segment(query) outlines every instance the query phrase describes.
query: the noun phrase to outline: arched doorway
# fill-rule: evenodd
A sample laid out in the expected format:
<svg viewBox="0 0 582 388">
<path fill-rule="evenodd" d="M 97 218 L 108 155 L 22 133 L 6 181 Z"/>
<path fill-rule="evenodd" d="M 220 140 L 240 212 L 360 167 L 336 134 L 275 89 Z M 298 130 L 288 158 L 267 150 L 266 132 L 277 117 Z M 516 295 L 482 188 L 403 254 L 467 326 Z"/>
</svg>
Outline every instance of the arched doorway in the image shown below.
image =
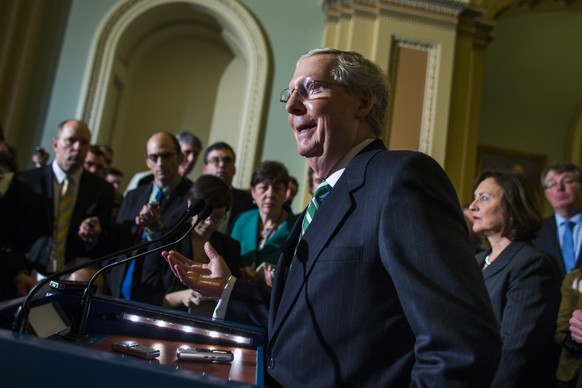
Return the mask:
<svg viewBox="0 0 582 388">
<path fill-rule="evenodd" d="M 85 99 L 81 110 L 83 118 L 93 128 L 95 141 L 111 144 L 116 151 L 115 164 L 129 176 L 145 168 L 144 157 L 145 140 L 154 132 L 162 130 L 174 133 L 186 130 L 196 133 L 206 146 L 215 141 L 227 141 L 237 152 L 237 174 L 234 182 L 235 186 L 247 186 L 255 163 L 262 132 L 265 94 L 270 83 L 270 52 L 261 29 L 248 11 L 236 1 L 217 0 L 210 2 L 202 0 L 137 0 L 120 3 L 108 16 L 97 33 L 92 51 L 92 66 L 87 76 Z M 193 174 L 200 173 L 202 163 L 199 162 Z"/>
</svg>

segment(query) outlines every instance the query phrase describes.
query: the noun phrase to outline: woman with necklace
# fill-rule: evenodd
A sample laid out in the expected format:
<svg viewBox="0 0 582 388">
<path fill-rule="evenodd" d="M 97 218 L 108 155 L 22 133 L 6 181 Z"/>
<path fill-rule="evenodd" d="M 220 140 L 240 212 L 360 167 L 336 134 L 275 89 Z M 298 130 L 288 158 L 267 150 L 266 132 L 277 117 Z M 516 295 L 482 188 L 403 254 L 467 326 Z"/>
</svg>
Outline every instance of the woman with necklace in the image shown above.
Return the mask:
<svg viewBox="0 0 582 388">
<path fill-rule="evenodd" d="M 470 206 L 473 220 L 472 231 L 487 238 L 491 248 L 476 255 L 477 260 L 483 270 L 484 279 L 500 329 L 502 341 L 502 357 L 491 387 L 550 387 L 557 386 L 555 374 L 559 349 L 554 340 L 555 324 L 560 301 L 560 285 L 559 274 L 552 260 L 533 246 L 530 241 L 536 237 L 543 224 L 536 195 L 523 175 L 517 173 L 501 171 L 484 171 L 477 178 L 473 187 L 474 199 Z"/>
<path fill-rule="evenodd" d="M 250 210 L 239 215 L 233 227 L 231 237 L 239 241 L 241 245 L 241 275 L 248 279 L 262 281 L 263 275 L 261 264 L 270 265 L 276 265 L 284 243 L 297 217 L 284 209 L 285 196 L 289 180 L 289 176 L 287 170 L 283 164 L 273 161 L 263 161 L 255 168 L 251 180 L 251 194 L 257 205 L 257 209 Z"/>
</svg>

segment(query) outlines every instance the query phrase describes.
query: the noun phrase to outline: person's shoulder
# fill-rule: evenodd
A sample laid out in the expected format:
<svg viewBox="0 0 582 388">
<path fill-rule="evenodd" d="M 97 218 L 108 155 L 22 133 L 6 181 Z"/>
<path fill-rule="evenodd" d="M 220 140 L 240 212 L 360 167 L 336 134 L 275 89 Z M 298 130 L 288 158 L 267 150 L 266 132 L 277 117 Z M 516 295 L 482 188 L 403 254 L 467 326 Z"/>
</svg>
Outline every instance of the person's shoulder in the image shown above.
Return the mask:
<svg viewBox="0 0 582 388">
<path fill-rule="evenodd" d="M 37 168 L 33 168 L 16 172 L 13 179 L 17 181 L 27 182 L 36 180 L 39 177 L 45 175 L 52 175 L 52 167 L 49 165 L 43 167 Z"/>
<path fill-rule="evenodd" d="M 254 219 L 258 218 L 259 214 L 259 213 L 258 209 L 251 209 L 240 213 L 237 217 L 235 224 L 238 223 L 242 223 L 249 222 Z"/>
<path fill-rule="evenodd" d="M 152 184 L 150 183 L 151 184 L 147 184 L 139 186 L 133 189 L 128 191 L 124 196 L 124 201 L 131 201 L 131 199 L 144 194 L 149 194 L 152 188 Z"/>
<path fill-rule="evenodd" d="M 511 244 L 519 244 L 520 248 L 512 261 L 518 266 L 522 268 L 528 267 L 532 268 L 542 268 L 558 276 L 558 270 L 554 261 L 550 256 L 543 252 L 530 242 L 528 241 L 515 241 Z"/>
</svg>

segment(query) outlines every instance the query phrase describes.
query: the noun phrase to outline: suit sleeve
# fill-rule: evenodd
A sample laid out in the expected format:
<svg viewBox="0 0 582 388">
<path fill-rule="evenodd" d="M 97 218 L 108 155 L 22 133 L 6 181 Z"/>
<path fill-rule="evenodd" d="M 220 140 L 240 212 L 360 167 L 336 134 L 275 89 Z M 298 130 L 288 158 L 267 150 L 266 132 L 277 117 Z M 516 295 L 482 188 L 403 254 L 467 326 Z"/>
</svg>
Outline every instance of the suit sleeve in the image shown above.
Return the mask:
<svg viewBox="0 0 582 388">
<path fill-rule="evenodd" d="M 393 280 L 402 308 L 416 339 L 414 348 L 415 360 L 411 377 L 411 386 L 430 386 L 463 387 L 468 385 L 487 386 L 492 379 L 498 364 L 501 345 L 498 330 L 481 272 L 474 258 L 465 223 L 453 188 L 443 171 L 434 160 L 421 154 L 393 163 L 404 163 L 398 168 L 392 168 L 383 179 L 387 182 L 387 196 L 379 206 L 380 215 L 379 238 L 381 260 Z"/>
</svg>

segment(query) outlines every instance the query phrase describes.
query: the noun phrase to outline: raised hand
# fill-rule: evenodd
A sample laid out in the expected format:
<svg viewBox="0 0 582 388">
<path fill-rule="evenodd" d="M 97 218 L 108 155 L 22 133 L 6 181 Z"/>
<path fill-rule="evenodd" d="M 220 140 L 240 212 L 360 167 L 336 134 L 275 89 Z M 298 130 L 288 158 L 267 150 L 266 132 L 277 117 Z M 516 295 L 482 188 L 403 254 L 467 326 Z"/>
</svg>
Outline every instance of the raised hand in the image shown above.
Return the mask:
<svg viewBox="0 0 582 388">
<path fill-rule="evenodd" d="M 218 254 L 209 242 L 206 242 L 204 246 L 205 252 L 209 258 L 209 262 L 205 264 L 199 263 L 187 258 L 177 251 L 163 251 L 162 255 L 168 263 L 174 274 L 183 284 L 193 290 L 212 297 L 220 298 L 225 287 L 231 275 L 231 273 L 222 257 Z"/>
</svg>

